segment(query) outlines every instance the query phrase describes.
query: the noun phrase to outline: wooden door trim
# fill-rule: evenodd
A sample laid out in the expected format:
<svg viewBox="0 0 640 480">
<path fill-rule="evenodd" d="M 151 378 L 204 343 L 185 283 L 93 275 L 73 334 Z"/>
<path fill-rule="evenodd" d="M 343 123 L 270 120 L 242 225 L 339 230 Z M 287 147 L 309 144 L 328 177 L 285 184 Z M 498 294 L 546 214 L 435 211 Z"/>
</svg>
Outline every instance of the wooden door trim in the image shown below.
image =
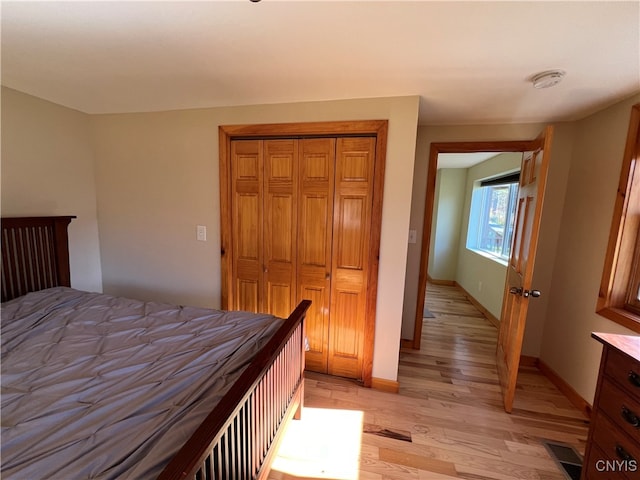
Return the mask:
<svg viewBox="0 0 640 480">
<path fill-rule="evenodd" d="M 373 196 L 371 232 L 369 267 L 367 284 L 368 294 L 365 308 L 366 316 L 366 326 L 364 334 L 363 365 L 363 384 L 368 387 L 372 386 L 372 378 L 376 309 L 378 282 L 379 256 L 381 236 L 382 210 L 385 172 L 388 122 L 384 122 L 376 131 L 376 143 L 374 173 Z"/>
<path fill-rule="evenodd" d="M 500 153 L 513 152 L 521 152 L 533 149 L 539 144 L 536 140 L 519 140 L 515 141 L 433 142 L 430 147 L 429 161 L 427 173 L 425 205 L 424 212 L 418 283 L 418 296 L 416 306 L 416 314 L 414 320 L 414 335 L 412 340 L 402 340 L 402 347 L 419 350 L 421 345 L 422 323 L 422 315 L 427 284 L 429 255 L 433 210 L 435 199 L 435 191 L 437 168 L 437 161 L 439 153 L 461 153 L 494 152 Z"/>
<path fill-rule="evenodd" d="M 387 131 L 388 120 L 365 120 L 363 121 L 354 121 L 291 123 L 259 124 L 253 125 L 231 125 L 219 126 L 219 133 L 231 138 L 274 137 L 315 136 L 365 135 L 378 135 L 381 130 Z"/>
<path fill-rule="evenodd" d="M 376 143 L 370 250 L 369 255 L 368 288 L 364 337 L 362 382 L 366 386 L 371 386 L 372 378 L 377 293 L 382 214 L 382 207 L 388 125 L 388 120 L 364 120 L 360 121 L 342 121 L 237 125 L 222 125 L 218 127 L 219 143 L 220 190 L 221 270 L 221 303 L 224 310 L 233 304 L 231 278 L 232 243 L 231 238 L 231 190 L 230 186 L 231 170 L 231 140 L 243 138 L 261 138 L 323 136 L 366 135 L 376 136 Z"/>
</svg>

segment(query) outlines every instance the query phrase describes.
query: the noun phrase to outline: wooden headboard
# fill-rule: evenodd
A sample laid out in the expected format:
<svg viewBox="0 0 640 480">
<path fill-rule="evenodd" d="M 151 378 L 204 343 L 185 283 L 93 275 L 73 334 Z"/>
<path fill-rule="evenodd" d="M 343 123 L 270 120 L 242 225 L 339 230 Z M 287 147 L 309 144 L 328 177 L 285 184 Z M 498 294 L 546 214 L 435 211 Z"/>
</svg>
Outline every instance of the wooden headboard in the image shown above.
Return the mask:
<svg viewBox="0 0 640 480">
<path fill-rule="evenodd" d="M 67 228 L 74 216 L 56 216 L 54 217 L 7 217 L 1 219 L 1 239 L 2 253 L 1 276 L 1 298 L 2 302 L 36 291 L 56 286 L 70 286 L 70 277 L 68 235 Z"/>
</svg>

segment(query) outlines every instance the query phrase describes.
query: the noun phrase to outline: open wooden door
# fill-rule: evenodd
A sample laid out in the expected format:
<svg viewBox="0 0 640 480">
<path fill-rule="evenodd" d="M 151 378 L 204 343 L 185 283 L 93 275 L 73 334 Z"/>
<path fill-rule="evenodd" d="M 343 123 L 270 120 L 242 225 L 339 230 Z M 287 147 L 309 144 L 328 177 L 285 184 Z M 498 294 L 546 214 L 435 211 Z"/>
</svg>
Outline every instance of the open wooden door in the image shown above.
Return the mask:
<svg viewBox="0 0 640 480">
<path fill-rule="evenodd" d="M 540 297 L 540 292 L 532 289 L 532 281 L 542 208 L 549 162 L 553 128 L 548 126 L 523 154 L 521 169 L 516 221 L 510 259 L 508 264 L 497 349 L 497 360 L 498 374 L 503 394 L 505 411 L 510 413 L 512 409 L 529 301 L 533 297 Z"/>
</svg>

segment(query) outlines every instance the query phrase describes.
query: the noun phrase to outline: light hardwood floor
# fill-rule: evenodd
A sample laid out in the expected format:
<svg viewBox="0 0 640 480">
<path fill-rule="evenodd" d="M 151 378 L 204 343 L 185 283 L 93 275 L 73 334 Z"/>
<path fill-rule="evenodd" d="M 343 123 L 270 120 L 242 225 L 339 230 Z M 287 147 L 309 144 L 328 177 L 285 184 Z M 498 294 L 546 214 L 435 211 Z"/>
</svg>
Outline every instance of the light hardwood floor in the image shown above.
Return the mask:
<svg viewBox="0 0 640 480">
<path fill-rule="evenodd" d="M 544 439 L 571 444 L 583 455 L 589 423 L 550 382 L 533 367 L 521 367 L 513 413 L 508 414 L 503 411 L 494 358 L 497 331 L 456 287 L 429 285 L 426 304 L 436 318 L 424 319 L 421 351 L 401 350 L 398 379 L 401 391 L 397 394 L 363 388 L 348 380 L 308 373 L 306 381 L 305 404 L 309 414 L 296 424 L 293 431 L 287 433 L 269 480 L 286 480 L 297 478 L 384 479 L 561 479 L 565 478 L 540 441 Z M 353 464 L 340 471 L 335 464 L 348 461 L 349 455 Z M 355 452 L 349 453 L 345 443 L 355 444 Z"/>
</svg>

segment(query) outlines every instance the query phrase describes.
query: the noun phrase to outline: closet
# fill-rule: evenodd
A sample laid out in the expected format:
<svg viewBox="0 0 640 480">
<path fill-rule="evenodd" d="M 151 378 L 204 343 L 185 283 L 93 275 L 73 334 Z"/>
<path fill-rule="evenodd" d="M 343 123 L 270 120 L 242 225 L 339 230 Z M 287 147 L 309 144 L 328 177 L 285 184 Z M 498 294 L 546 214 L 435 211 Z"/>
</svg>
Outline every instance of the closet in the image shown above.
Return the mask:
<svg viewBox="0 0 640 480">
<path fill-rule="evenodd" d="M 310 299 L 312 305 L 307 315 L 306 332 L 310 349 L 306 352 L 306 368 L 311 370 L 370 382 L 373 346 L 384 154 L 384 147 L 378 131 L 354 134 L 350 132 L 309 135 L 288 135 L 274 131 L 269 135 L 254 134 L 247 138 L 245 129 L 244 135 L 225 134 L 221 146 L 221 187 L 223 281 L 223 308 L 271 313 L 285 318 L 301 299 Z M 295 124 L 299 129 L 309 124 Z"/>
</svg>

